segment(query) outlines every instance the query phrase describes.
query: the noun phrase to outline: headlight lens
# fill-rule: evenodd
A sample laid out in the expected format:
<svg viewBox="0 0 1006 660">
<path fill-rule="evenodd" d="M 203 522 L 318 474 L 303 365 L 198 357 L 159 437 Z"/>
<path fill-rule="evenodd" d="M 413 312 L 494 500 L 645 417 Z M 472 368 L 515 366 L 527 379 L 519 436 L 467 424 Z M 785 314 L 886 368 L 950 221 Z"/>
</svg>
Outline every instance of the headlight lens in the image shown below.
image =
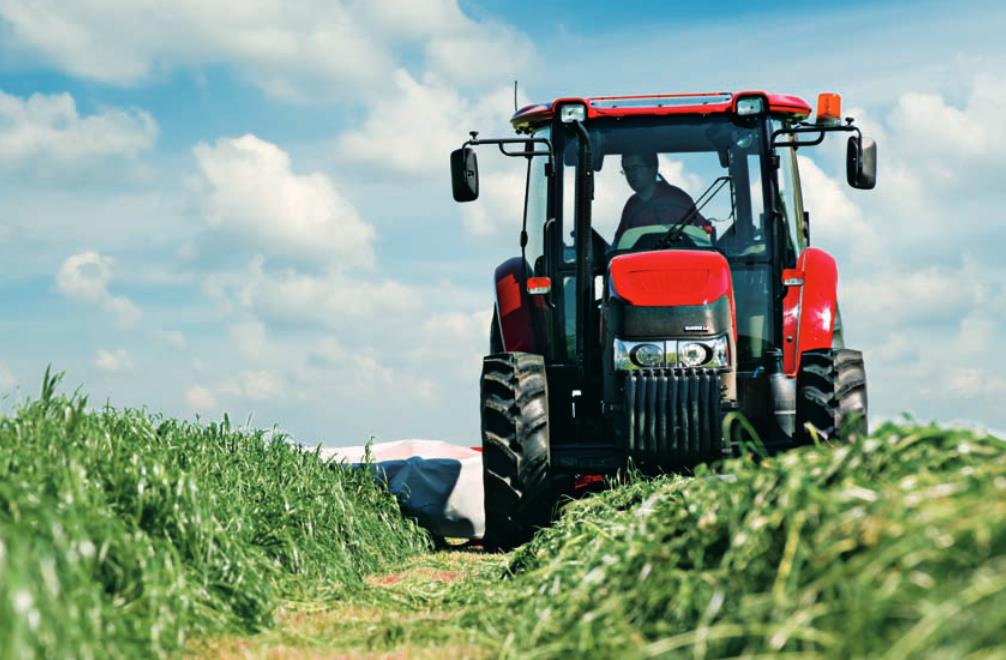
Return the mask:
<svg viewBox="0 0 1006 660">
<path fill-rule="evenodd" d="M 564 123 L 571 123 L 575 121 L 584 121 L 586 117 L 586 106 L 579 103 L 572 103 L 570 104 L 564 104 L 559 107 L 560 120 Z"/>
<path fill-rule="evenodd" d="M 667 355 L 667 350 L 675 351 L 677 342 L 665 342 L 661 340 L 653 341 L 626 341 L 615 338 L 613 356 L 615 369 L 625 371 L 643 368 L 657 368 L 676 365 L 676 358 L 674 354 Z"/>
<path fill-rule="evenodd" d="M 727 336 L 722 336 L 711 339 L 693 340 L 679 342 L 678 365 L 686 367 L 695 367 L 699 366 L 711 368 L 720 368 L 729 366 L 729 345 Z"/>
<path fill-rule="evenodd" d="M 665 359 L 663 343 L 660 345 L 648 343 L 639 344 L 630 350 L 629 356 L 631 361 L 639 367 L 649 368 L 660 367 L 664 366 Z"/>
<path fill-rule="evenodd" d="M 682 366 L 689 367 L 695 367 L 700 366 L 707 362 L 710 355 L 710 350 L 705 345 L 695 342 L 688 342 L 681 345 L 679 351 L 679 362 Z"/>
<path fill-rule="evenodd" d="M 764 111 L 764 99 L 761 97 L 746 97 L 738 100 L 736 106 L 736 113 L 741 116 L 758 114 Z"/>
<path fill-rule="evenodd" d="M 679 367 L 698 367 L 719 368 L 729 366 L 729 344 L 726 336 L 709 339 L 638 341 L 614 340 L 613 360 L 615 369 L 625 371 L 643 368 Z"/>
</svg>

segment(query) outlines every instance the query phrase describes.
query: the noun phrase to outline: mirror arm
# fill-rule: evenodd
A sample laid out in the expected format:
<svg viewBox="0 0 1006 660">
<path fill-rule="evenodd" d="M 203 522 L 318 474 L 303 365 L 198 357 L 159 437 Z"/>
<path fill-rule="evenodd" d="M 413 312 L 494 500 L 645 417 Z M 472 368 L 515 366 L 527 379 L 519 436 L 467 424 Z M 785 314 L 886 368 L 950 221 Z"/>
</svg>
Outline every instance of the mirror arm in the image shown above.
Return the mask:
<svg viewBox="0 0 1006 660">
<path fill-rule="evenodd" d="M 461 146 L 474 146 L 492 144 L 496 145 L 501 153 L 507 156 L 514 157 L 525 157 L 530 158 L 536 156 L 548 156 L 551 163 L 552 149 L 550 141 L 544 138 L 511 138 L 479 139 L 472 137 Z M 508 151 L 504 146 L 518 144 L 525 146 L 522 151 Z M 546 150 L 535 150 L 532 145 L 537 144 L 545 145 Z"/>
<path fill-rule="evenodd" d="M 860 129 L 851 123 L 851 118 L 847 118 L 845 125 L 827 126 L 820 126 L 812 124 L 802 124 L 789 128 L 784 128 L 774 131 L 771 136 L 771 148 L 786 147 L 794 148 L 805 146 L 815 146 L 822 143 L 827 133 L 836 132 L 855 132 L 861 140 L 862 136 Z M 789 135 L 808 134 L 817 132 L 818 136 L 814 139 L 801 141 L 797 140 L 785 142 L 776 140 L 778 136 Z"/>
</svg>

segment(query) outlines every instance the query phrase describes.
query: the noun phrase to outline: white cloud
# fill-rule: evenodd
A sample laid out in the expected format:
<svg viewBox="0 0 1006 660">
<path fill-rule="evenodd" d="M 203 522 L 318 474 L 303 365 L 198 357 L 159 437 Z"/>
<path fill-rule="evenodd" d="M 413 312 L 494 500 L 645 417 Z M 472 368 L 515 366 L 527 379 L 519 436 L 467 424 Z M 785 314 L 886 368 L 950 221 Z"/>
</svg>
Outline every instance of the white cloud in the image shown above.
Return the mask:
<svg viewBox="0 0 1006 660">
<path fill-rule="evenodd" d="M 334 367 L 343 363 L 348 357 L 348 353 L 337 338 L 333 336 L 327 336 L 321 338 L 315 347 L 309 351 L 307 358 L 308 366 Z"/>
<path fill-rule="evenodd" d="M 211 390 L 206 387 L 200 385 L 196 385 L 189 388 L 185 394 L 185 400 L 190 410 L 197 413 L 206 413 L 214 410 L 217 406 L 217 401 Z"/>
<path fill-rule="evenodd" d="M 394 86 L 390 93 L 373 105 L 369 115 L 360 128 L 343 134 L 336 143 L 342 158 L 348 161 L 404 175 L 443 179 L 448 167 L 447 154 L 468 138 L 468 130 L 479 130 L 487 138 L 495 133 L 511 134 L 507 121 L 513 110 L 512 87 L 501 88 L 473 99 L 466 98 L 443 80 L 431 75 L 418 80 L 402 68 L 393 75 Z"/>
<path fill-rule="evenodd" d="M 1006 105 L 1006 78 L 988 75 L 977 75 L 974 80 L 966 103 L 960 108 L 950 105 L 938 94 L 913 92 L 901 96 L 888 121 L 901 156 L 921 160 L 926 167 L 930 176 L 940 179 L 970 178 L 975 172 L 958 170 L 955 166 L 963 162 L 977 160 L 988 165 L 995 161 L 1002 167 L 1002 154 L 1006 146 L 1006 128 L 1001 120 L 1002 110 Z"/>
<path fill-rule="evenodd" d="M 262 0 L 250 0 L 239 7 L 209 4 L 112 1 L 97 3 L 30 2 L 14 0 L 5 2 L 1 11 L 14 44 L 25 51 L 39 53 L 59 68 L 74 75 L 119 84 L 137 83 L 159 69 L 190 65 L 231 64 L 256 84 L 278 95 L 296 95 L 308 91 L 312 84 L 374 85 L 389 65 L 389 54 L 343 5 L 318 1 L 290 6 Z"/>
<path fill-rule="evenodd" d="M 445 312 L 432 315 L 420 327 L 417 341 L 411 358 L 426 364 L 453 365 L 454 376 L 473 383 L 478 381 L 483 356 L 489 352 L 489 330 L 492 318 L 492 311 L 488 309 L 477 312 Z"/>
<path fill-rule="evenodd" d="M 1000 320 L 987 317 L 988 311 L 985 305 L 976 305 L 975 311 L 961 319 L 959 326 L 958 340 L 955 347 L 961 354 L 973 357 L 982 357 L 994 349 L 998 340 L 998 333 L 1000 329 Z"/>
<path fill-rule="evenodd" d="M 114 260 L 89 250 L 69 257 L 60 265 L 56 275 L 56 289 L 66 297 L 82 302 L 96 304 L 109 313 L 122 325 L 126 327 L 134 325 L 142 314 L 138 306 L 126 297 L 112 295 L 108 290 Z"/>
<path fill-rule="evenodd" d="M 472 235 L 490 237 L 495 236 L 510 237 L 517 250 L 524 205 L 527 165 L 523 159 L 510 159 L 489 151 L 480 163 L 480 196 L 478 200 L 460 205 L 460 210 L 463 226 Z M 445 161 L 443 175 L 447 176 L 447 166 Z M 506 158 L 502 161 L 494 161 L 498 158 Z"/>
<path fill-rule="evenodd" d="M 214 389 L 218 394 L 227 397 L 257 401 L 274 400 L 283 397 L 285 389 L 284 380 L 280 374 L 267 370 L 246 370 L 239 373 L 235 377 L 222 382 Z"/>
<path fill-rule="evenodd" d="M 247 358 L 260 358 L 266 350 L 267 342 L 266 325 L 257 319 L 246 319 L 232 325 L 231 334 L 240 353 Z"/>
<path fill-rule="evenodd" d="M 328 359 L 322 355 L 324 346 L 310 353 L 305 364 L 291 375 L 298 383 L 297 398 L 302 401 L 323 401 L 327 405 L 336 403 L 350 411 L 371 410 L 376 416 L 386 415 L 388 410 L 402 410 L 405 416 L 418 420 L 415 408 L 418 404 L 427 405 L 437 400 L 444 389 L 444 375 L 452 372 L 443 368 L 442 363 L 426 362 L 409 369 L 399 363 L 389 367 L 386 361 L 374 355 L 362 352 L 339 352 Z M 452 363 L 459 361 L 456 354 L 446 358 Z M 376 420 L 368 423 L 377 424 Z"/>
<path fill-rule="evenodd" d="M 96 354 L 94 359 L 94 363 L 97 368 L 102 371 L 114 374 L 121 374 L 133 372 L 134 367 L 133 361 L 129 353 L 124 349 L 118 349 L 113 351 L 109 351 L 104 349 L 99 349 Z"/>
<path fill-rule="evenodd" d="M 102 256 L 92 251 L 88 251 L 73 255 L 64 261 L 57 272 L 56 279 L 57 286 L 60 292 L 68 296 L 92 302 L 98 301 L 107 295 L 107 287 L 110 280 L 113 260 Z"/>
<path fill-rule="evenodd" d="M 891 326 L 909 323 L 931 323 L 943 320 L 955 321 L 969 312 L 982 306 L 991 296 L 990 285 L 982 282 L 974 263 L 966 262 L 957 268 L 935 267 L 916 268 L 902 267 L 878 269 L 866 276 L 860 275 L 845 282 L 843 289 L 843 299 L 854 313 L 869 322 L 871 326 Z M 961 283 L 971 283 L 967 287 Z"/>
<path fill-rule="evenodd" d="M 515 79 L 516 75 L 530 66 L 535 57 L 531 41 L 509 26 L 491 23 L 478 25 L 473 24 L 468 28 L 430 40 L 426 48 L 426 63 L 429 69 L 460 85 L 474 85 L 486 81 L 507 81 Z"/>
<path fill-rule="evenodd" d="M 167 330 L 161 329 L 153 332 L 152 337 L 157 341 L 176 350 L 181 350 L 185 348 L 187 343 L 183 332 L 175 330 Z"/>
<path fill-rule="evenodd" d="M 97 159 L 109 157 L 130 157 L 150 148 L 154 144 L 158 131 L 155 121 L 147 112 L 105 109 L 85 117 L 79 116 L 74 98 L 68 93 L 50 95 L 36 94 L 24 99 L 0 91 L 0 165 L 21 168 L 29 165 L 49 170 L 54 167 L 79 166 Z"/>
<path fill-rule="evenodd" d="M 102 307 L 111 314 L 123 327 L 131 327 L 137 323 L 142 315 L 140 308 L 131 300 L 123 296 L 108 296 L 101 303 Z"/>
<path fill-rule="evenodd" d="M 329 178 L 320 173 L 301 175 L 292 172 L 290 156 L 277 146 L 250 135 L 234 139 L 220 139 L 214 145 L 200 144 L 193 149 L 205 185 L 204 214 L 209 227 L 227 237 L 267 255 L 323 263 L 336 260 L 347 265 L 370 266 L 373 261 L 372 241 L 374 234 L 372 227 L 361 220 L 352 206 L 335 188 Z"/>
<path fill-rule="evenodd" d="M 291 268 L 275 270 L 265 268 L 264 259 L 255 258 L 246 270 L 227 277 L 217 276 L 210 279 L 213 292 L 224 299 L 233 299 L 243 308 L 259 317 L 274 321 L 332 326 L 366 320 L 385 320 L 384 315 L 417 309 L 421 304 L 416 292 L 395 280 L 371 280 L 354 277 L 335 267 L 329 268 L 320 274 L 305 273 Z"/>
<path fill-rule="evenodd" d="M 956 398 L 963 398 L 988 400 L 999 399 L 1006 393 L 1006 379 L 996 374 L 990 374 L 984 369 L 972 367 L 960 367 L 951 369 L 945 377 L 949 393 Z"/>
<path fill-rule="evenodd" d="M 6 393 L 14 389 L 17 384 L 17 380 L 10 368 L 4 361 L 0 360 L 0 393 Z"/>
<path fill-rule="evenodd" d="M 342 100 L 362 94 L 379 94 L 401 54 L 421 46 L 430 69 L 459 82 L 477 84 L 494 74 L 512 79 L 512 69 L 524 66 L 533 53 L 529 41 L 507 26 L 476 22 L 466 17 L 454 1 L 437 0 L 433 2 L 305 0 L 294 5 L 262 0 L 247 0 L 238 6 L 187 2 L 171 4 L 120 0 L 66 4 L 55 0 L 10 0 L 0 5 L 0 20 L 7 24 L 8 51 L 40 56 L 69 74 L 119 84 L 133 84 L 175 67 L 230 66 L 249 81 L 276 96 L 299 100 L 323 98 Z M 500 71 L 500 61 L 510 62 L 510 70 Z"/>
<path fill-rule="evenodd" d="M 866 222 L 862 210 L 849 198 L 844 181 L 841 185 L 822 171 L 814 161 L 800 154 L 797 158 L 805 207 L 811 215 L 811 241 L 830 250 L 837 250 L 841 256 L 866 260 L 875 258 L 880 248 L 877 232 L 872 225 Z"/>
</svg>

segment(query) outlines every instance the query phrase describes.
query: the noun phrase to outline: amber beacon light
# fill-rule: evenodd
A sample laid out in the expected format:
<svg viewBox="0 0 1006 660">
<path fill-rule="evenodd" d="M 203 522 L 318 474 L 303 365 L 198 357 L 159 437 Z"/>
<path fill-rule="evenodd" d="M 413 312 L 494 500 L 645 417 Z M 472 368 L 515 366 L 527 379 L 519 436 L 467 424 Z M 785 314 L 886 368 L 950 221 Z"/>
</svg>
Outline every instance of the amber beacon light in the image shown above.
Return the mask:
<svg viewBox="0 0 1006 660">
<path fill-rule="evenodd" d="M 834 125 L 840 123 L 841 117 L 841 96 L 836 93 L 822 93 L 818 95 L 817 116 L 817 123 L 823 125 Z"/>
</svg>

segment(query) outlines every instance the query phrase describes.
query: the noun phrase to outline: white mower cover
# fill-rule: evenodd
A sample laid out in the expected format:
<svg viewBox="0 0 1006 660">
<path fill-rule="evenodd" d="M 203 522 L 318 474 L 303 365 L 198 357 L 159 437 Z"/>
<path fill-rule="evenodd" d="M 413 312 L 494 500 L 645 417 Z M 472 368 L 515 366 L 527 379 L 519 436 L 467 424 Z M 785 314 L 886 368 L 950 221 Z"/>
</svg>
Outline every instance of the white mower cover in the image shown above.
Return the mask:
<svg viewBox="0 0 1006 660">
<path fill-rule="evenodd" d="M 404 513 L 415 518 L 435 536 L 457 538 L 480 538 L 484 535 L 485 525 L 481 451 L 440 441 L 422 440 L 403 440 L 370 445 L 370 457 L 381 480 L 386 481 L 391 492 L 396 495 Z M 364 446 L 334 448 L 321 448 L 321 457 L 327 461 L 357 465 L 364 464 L 366 450 Z"/>
</svg>

